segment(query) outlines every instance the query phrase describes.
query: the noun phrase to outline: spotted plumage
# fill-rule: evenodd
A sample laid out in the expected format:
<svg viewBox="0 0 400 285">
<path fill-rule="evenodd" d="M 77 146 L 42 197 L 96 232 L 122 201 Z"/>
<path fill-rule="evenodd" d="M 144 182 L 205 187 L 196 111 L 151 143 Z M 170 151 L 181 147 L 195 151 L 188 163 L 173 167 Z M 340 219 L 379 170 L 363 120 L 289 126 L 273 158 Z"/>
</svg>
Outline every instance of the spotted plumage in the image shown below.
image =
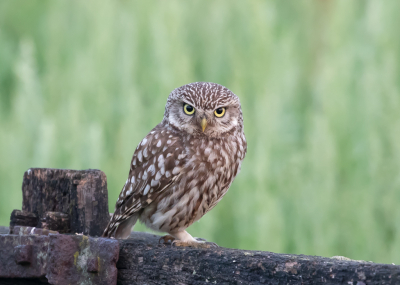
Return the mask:
<svg viewBox="0 0 400 285">
<path fill-rule="evenodd" d="M 107 237 L 125 238 L 129 236 L 132 227 L 138 219 L 151 229 L 168 233 L 177 239 L 186 242 L 198 242 L 184 230 L 198 220 L 218 203 L 226 193 L 240 169 L 241 163 L 245 156 L 247 146 L 243 130 L 243 120 L 239 98 L 228 89 L 220 85 L 212 83 L 197 82 L 182 86 L 172 91 L 167 100 L 163 121 L 158 125 L 140 142 L 135 151 L 131 162 L 129 175 L 116 204 L 115 211 L 103 235 Z"/>
</svg>

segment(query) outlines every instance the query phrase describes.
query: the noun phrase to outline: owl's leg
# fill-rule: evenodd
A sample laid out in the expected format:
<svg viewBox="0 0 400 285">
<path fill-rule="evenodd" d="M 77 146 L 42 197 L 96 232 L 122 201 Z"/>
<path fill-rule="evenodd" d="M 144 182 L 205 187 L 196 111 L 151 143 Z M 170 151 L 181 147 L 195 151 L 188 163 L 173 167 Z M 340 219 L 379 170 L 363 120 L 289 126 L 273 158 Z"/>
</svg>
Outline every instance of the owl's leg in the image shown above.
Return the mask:
<svg viewBox="0 0 400 285">
<path fill-rule="evenodd" d="M 198 239 L 193 238 L 188 232 L 184 231 L 180 231 L 180 232 L 169 233 L 176 238 L 172 243 L 173 246 L 187 247 L 202 248 L 214 248 L 219 246 L 213 242 L 209 242 Z"/>
<path fill-rule="evenodd" d="M 115 238 L 122 239 L 127 239 L 130 235 L 132 228 L 135 224 L 136 223 L 138 218 L 138 214 L 135 214 L 120 224 L 117 229 L 115 233 Z"/>
</svg>

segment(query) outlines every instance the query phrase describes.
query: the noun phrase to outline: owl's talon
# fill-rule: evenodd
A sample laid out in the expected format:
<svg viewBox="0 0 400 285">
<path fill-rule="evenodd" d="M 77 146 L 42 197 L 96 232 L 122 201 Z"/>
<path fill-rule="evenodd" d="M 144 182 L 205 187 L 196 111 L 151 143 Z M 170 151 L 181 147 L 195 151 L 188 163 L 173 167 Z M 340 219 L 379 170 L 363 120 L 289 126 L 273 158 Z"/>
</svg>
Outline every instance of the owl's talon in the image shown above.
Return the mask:
<svg viewBox="0 0 400 285">
<path fill-rule="evenodd" d="M 196 237 L 194 238 L 198 241 L 205 242 L 207 242 L 207 240 L 203 238 L 200 238 Z"/>
<path fill-rule="evenodd" d="M 172 242 L 172 246 L 181 247 L 189 247 L 205 249 L 215 248 L 219 247 L 216 243 L 203 241 L 188 241 L 186 242 L 178 240 L 175 240 Z"/>
<path fill-rule="evenodd" d="M 212 247 L 216 247 L 215 248 L 219 247 L 216 243 L 212 242 L 208 242 L 206 239 L 202 238 L 195 237 L 196 240 L 200 242 L 203 242 L 208 244 Z"/>
<path fill-rule="evenodd" d="M 163 240 L 163 244 L 169 243 L 173 243 L 175 239 L 176 238 L 170 235 L 166 235 L 160 238 L 158 243 L 160 244 L 161 242 L 161 240 Z"/>
<path fill-rule="evenodd" d="M 211 248 L 218 248 L 221 247 L 216 244 L 217 243 L 212 242 L 207 242 L 207 244 L 209 244 Z"/>
</svg>

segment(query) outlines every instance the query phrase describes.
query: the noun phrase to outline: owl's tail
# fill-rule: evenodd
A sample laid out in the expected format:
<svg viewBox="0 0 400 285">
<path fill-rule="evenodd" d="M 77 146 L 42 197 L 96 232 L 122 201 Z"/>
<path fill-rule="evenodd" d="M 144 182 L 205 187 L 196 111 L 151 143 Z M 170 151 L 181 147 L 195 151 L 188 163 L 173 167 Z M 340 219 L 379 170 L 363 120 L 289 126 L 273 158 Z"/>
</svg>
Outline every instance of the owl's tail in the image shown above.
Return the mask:
<svg viewBox="0 0 400 285">
<path fill-rule="evenodd" d="M 119 239 L 127 239 L 130 235 L 131 231 L 133 227 L 136 223 L 139 216 L 139 215 L 140 214 L 136 213 L 130 217 L 122 222 L 115 221 L 113 216 L 110 221 L 103 233 L 102 237 L 106 237 L 110 238 L 113 237 Z"/>
</svg>

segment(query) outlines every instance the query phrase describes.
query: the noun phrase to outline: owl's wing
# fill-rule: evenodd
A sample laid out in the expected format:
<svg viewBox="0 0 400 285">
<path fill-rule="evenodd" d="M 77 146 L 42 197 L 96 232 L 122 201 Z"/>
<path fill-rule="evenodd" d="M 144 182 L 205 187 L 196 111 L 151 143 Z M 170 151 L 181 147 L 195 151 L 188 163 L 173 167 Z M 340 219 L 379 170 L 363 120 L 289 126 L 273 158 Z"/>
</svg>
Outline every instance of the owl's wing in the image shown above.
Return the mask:
<svg viewBox="0 0 400 285">
<path fill-rule="evenodd" d="M 132 158 L 129 176 L 121 192 L 117 201 L 114 213 L 103 235 L 104 236 L 111 236 L 118 226 L 120 224 L 148 205 L 159 195 L 164 191 L 181 176 L 181 171 L 186 155 L 180 138 L 174 135 L 166 129 L 163 125 L 159 124 L 143 139 L 136 149 Z"/>
</svg>

